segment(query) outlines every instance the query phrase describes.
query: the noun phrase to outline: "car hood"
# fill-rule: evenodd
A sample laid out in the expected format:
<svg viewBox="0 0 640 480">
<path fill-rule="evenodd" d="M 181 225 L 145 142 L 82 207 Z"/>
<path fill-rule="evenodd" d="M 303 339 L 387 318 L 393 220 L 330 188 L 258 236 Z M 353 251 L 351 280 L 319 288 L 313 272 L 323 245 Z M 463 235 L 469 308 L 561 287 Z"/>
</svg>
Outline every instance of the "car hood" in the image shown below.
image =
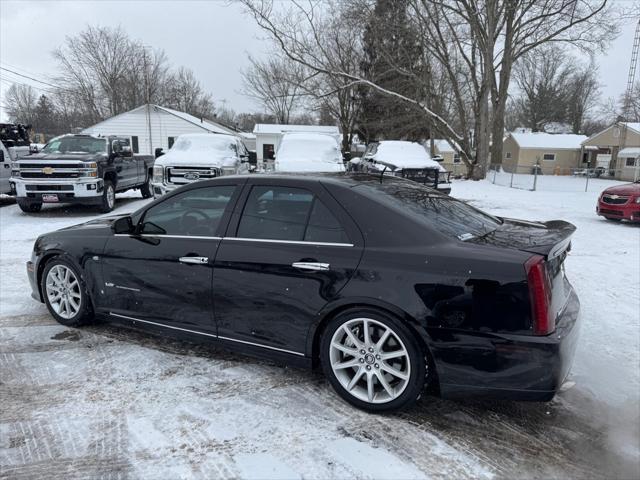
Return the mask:
<svg viewBox="0 0 640 480">
<path fill-rule="evenodd" d="M 627 183 L 629 184 L 624 184 L 612 187 L 606 189 L 603 193 L 609 194 L 622 195 L 640 195 L 640 183 Z"/>
<path fill-rule="evenodd" d="M 218 155 L 214 152 L 206 150 L 182 151 L 170 151 L 155 160 L 155 165 L 164 166 L 185 166 L 208 167 L 235 167 L 239 160 L 234 156 Z"/>
<path fill-rule="evenodd" d="M 506 218 L 502 218 L 503 223 L 495 230 L 481 237 L 477 237 L 467 240 L 471 243 L 483 244 L 516 249 L 545 256 L 553 257 L 557 252 L 564 249 L 568 244 L 577 227 L 566 221 L 557 220 L 544 222 L 535 222 Z"/>
<path fill-rule="evenodd" d="M 23 161 L 73 161 L 77 162 L 84 161 L 97 161 L 103 158 L 106 158 L 106 154 L 98 154 L 80 153 L 76 154 L 62 153 L 38 153 L 21 157 L 20 160 Z"/>
</svg>

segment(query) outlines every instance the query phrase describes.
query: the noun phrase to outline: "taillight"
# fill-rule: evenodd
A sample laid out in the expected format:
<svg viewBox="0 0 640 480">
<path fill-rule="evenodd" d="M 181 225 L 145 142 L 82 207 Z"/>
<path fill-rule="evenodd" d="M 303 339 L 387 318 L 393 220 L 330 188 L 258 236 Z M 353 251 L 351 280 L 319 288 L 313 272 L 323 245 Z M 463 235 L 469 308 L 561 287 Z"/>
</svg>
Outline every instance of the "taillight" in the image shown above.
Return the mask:
<svg viewBox="0 0 640 480">
<path fill-rule="evenodd" d="M 555 330 L 555 319 L 550 311 L 551 297 L 551 286 L 546 269 L 544 257 L 537 255 L 533 255 L 525 264 L 532 308 L 533 326 L 533 331 L 535 335 L 547 335 L 551 333 Z"/>
</svg>

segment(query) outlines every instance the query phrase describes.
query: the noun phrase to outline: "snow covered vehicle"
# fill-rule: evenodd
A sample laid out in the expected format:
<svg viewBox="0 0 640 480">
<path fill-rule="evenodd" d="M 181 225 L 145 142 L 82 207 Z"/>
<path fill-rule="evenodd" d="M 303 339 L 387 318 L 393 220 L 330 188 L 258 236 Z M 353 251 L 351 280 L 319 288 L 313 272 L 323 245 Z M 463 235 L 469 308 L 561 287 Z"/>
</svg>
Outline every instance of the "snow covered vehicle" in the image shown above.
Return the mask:
<svg viewBox="0 0 640 480">
<path fill-rule="evenodd" d="M 287 133 L 283 137 L 276 153 L 274 168 L 276 172 L 285 173 L 307 172 L 312 173 L 322 173 L 345 172 L 346 170 L 343 159 L 337 139 L 331 135 L 318 133 Z"/>
<path fill-rule="evenodd" d="M 28 134 L 29 127 L 28 125 L 8 123 L 0 123 L 0 194 L 9 194 L 14 193 L 11 187 L 10 179 L 11 175 L 11 164 L 19 158 L 29 154 L 30 150 L 30 142 Z"/>
<path fill-rule="evenodd" d="M 371 173 L 379 172 L 410 179 L 434 188 L 443 193 L 450 194 L 451 188 L 450 173 L 428 154 L 424 147 L 418 143 L 406 141 L 381 141 L 368 144 L 359 169 Z"/>
<path fill-rule="evenodd" d="M 130 138 L 115 136 L 101 137 L 83 134 L 67 134 L 52 139 L 40 152 L 23 157 L 13 163 L 11 182 L 15 188 L 18 206 L 25 212 L 34 213 L 40 211 L 43 203 L 72 203 L 98 206 L 102 212 L 110 212 L 115 206 L 115 193 L 139 188 L 144 199 L 152 196 L 150 183 L 154 157 L 133 154 L 130 145 Z"/>
<path fill-rule="evenodd" d="M 178 187 L 197 181 L 211 179 L 219 176 L 246 173 L 250 172 L 249 152 L 239 138 L 233 135 L 206 133 L 180 135 L 174 144 L 168 152 L 156 158 L 153 173 L 153 196 L 161 196 Z"/>
</svg>

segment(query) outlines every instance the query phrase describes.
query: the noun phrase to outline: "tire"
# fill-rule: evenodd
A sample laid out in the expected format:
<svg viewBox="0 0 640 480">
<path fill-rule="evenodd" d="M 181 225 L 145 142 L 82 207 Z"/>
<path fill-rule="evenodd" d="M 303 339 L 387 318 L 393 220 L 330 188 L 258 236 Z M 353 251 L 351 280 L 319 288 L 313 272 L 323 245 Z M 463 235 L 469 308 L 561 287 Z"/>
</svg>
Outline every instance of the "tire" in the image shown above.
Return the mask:
<svg viewBox="0 0 640 480">
<path fill-rule="evenodd" d="M 102 200 L 100 206 L 100 211 L 104 213 L 110 212 L 114 209 L 115 205 L 115 189 L 113 183 L 109 180 L 105 180 L 103 190 L 102 196 Z"/>
<path fill-rule="evenodd" d="M 140 187 L 140 191 L 142 196 L 144 199 L 151 198 L 153 195 L 153 190 L 151 184 L 151 174 L 149 174 L 148 173 L 146 182 Z"/>
<path fill-rule="evenodd" d="M 40 211 L 42 207 L 42 203 L 33 203 L 27 202 L 21 199 L 17 199 L 17 203 L 19 207 L 23 212 L 28 213 L 36 213 Z"/>
<path fill-rule="evenodd" d="M 332 386 L 343 399 L 358 408 L 371 412 L 383 412 L 403 409 L 412 406 L 424 390 L 427 362 L 418 338 L 401 322 L 393 316 L 371 309 L 354 309 L 342 313 L 330 321 L 322 335 L 320 349 L 320 357 L 324 372 Z M 369 331 L 369 342 L 364 339 L 364 327 Z M 351 332 L 351 336 L 346 332 L 347 327 Z M 353 348 L 357 341 L 358 348 Z"/>
<path fill-rule="evenodd" d="M 76 327 L 90 323 L 93 319 L 93 312 L 88 291 L 79 271 L 69 262 L 58 257 L 49 261 L 45 266 L 41 280 L 41 289 L 45 303 L 50 313 L 60 324 L 71 327 Z"/>
</svg>

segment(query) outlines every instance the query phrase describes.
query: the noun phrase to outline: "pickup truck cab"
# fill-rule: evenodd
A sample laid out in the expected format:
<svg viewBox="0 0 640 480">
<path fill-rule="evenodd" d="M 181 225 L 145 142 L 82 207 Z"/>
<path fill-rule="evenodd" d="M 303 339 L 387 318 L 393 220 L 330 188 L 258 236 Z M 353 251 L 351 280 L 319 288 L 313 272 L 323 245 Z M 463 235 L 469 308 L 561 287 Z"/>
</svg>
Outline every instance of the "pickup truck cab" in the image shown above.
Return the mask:
<svg viewBox="0 0 640 480">
<path fill-rule="evenodd" d="M 451 190 L 450 174 L 435 158 L 431 158 L 429 154 L 423 146 L 415 142 L 391 140 L 387 141 L 373 142 L 368 145 L 359 166 L 362 171 L 373 173 L 382 173 L 405 178 L 422 183 L 443 193 L 449 194 Z"/>
<path fill-rule="evenodd" d="M 102 137 L 82 134 L 68 134 L 51 139 L 40 152 L 19 159 L 13 163 L 11 182 L 15 191 L 19 207 L 25 212 L 39 212 L 43 203 L 69 203 L 95 205 L 103 212 L 112 211 L 115 205 L 115 193 L 139 188 L 144 199 L 152 196 L 150 184 L 154 160 L 152 156 L 133 155 L 129 138 L 113 136 Z"/>
<path fill-rule="evenodd" d="M 157 157 L 154 164 L 152 188 L 154 197 L 163 195 L 178 187 L 197 181 L 205 180 L 226 175 L 249 173 L 249 152 L 238 137 L 228 134 L 206 133 L 180 135 L 168 152 Z"/>
</svg>

